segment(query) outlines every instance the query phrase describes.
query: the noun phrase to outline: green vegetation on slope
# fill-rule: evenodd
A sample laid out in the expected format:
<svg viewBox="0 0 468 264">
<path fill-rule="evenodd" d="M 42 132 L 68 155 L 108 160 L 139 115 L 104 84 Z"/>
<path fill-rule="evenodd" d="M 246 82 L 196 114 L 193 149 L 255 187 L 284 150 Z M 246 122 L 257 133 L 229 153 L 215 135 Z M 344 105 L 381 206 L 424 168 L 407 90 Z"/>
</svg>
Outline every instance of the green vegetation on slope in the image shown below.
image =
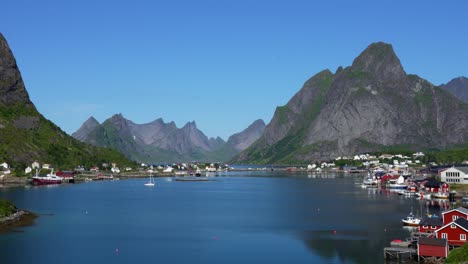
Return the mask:
<svg viewBox="0 0 468 264">
<path fill-rule="evenodd" d="M 15 206 L 10 202 L 6 200 L 0 200 L 0 218 L 6 217 L 16 212 L 17 210 L 16 206 Z"/>
<path fill-rule="evenodd" d="M 14 168 L 16 174 L 20 175 L 24 174 L 24 169 L 34 161 L 51 164 L 58 169 L 73 169 L 76 165 L 92 166 L 97 165 L 103 162 L 114 162 L 121 166 L 135 166 L 135 163 L 129 160 L 117 151 L 105 148 L 94 147 L 80 142 L 69 136 L 53 123 L 43 117 L 33 109 L 27 112 L 21 111 L 16 111 L 13 107 L 11 113 L 7 107 L 0 107 L 0 162 L 6 162 Z M 15 126 L 15 121 L 20 119 L 35 120 L 26 128 L 19 128 Z"/>
<path fill-rule="evenodd" d="M 312 98 L 312 102 L 306 112 L 308 114 L 302 117 L 304 121 L 300 123 L 301 127 L 293 127 L 285 137 L 280 140 L 275 144 L 271 146 L 258 146 L 261 144 L 256 144 L 249 149 L 249 158 L 248 163 L 257 164 L 305 164 L 306 161 L 304 161 L 297 159 L 295 154 L 304 151 L 304 147 L 302 144 L 308 127 L 318 115 L 323 106 L 327 94 L 331 85 L 333 78 L 333 74 L 327 71 L 325 71 L 313 77 L 314 87 L 314 97 Z M 287 116 L 287 112 L 290 111 L 287 105 L 277 108 L 276 115 L 280 123 L 288 122 Z M 311 146 L 304 146 L 308 149 Z"/>
<path fill-rule="evenodd" d="M 465 243 L 462 247 L 455 249 L 449 252 L 449 254 L 445 262 L 446 263 L 462 263 L 468 261 L 468 243 Z"/>
</svg>

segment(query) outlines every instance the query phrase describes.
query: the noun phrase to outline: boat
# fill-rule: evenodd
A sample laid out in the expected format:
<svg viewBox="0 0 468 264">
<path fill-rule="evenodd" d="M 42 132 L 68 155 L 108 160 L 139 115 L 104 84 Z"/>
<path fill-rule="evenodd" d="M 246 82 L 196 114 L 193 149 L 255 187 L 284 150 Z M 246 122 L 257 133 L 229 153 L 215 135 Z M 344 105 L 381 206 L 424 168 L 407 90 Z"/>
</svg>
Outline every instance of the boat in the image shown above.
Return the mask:
<svg viewBox="0 0 468 264">
<path fill-rule="evenodd" d="M 53 170 L 48 174 L 45 176 L 40 176 L 37 174 L 37 170 L 36 169 L 36 174 L 32 179 L 33 184 L 38 185 L 57 184 L 61 184 L 63 180 L 63 178 L 53 173 Z"/>
<path fill-rule="evenodd" d="M 155 184 L 153 180 L 153 178 L 151 174 L 150 173 L 150 177 L 148 182 L 143 185 L 148 186 L 154 186 Z"/>
<path fill-rule="evenodd" d="M 432 197 L 440 199 L 448 199 L 449 197 L 449 193 L 436 192 L 438 193 L 434 193 L 433 192 Z"/>
<path fill-rule="evenodd" d="M 174 181 L 183 181 L 187 182 L 196 181 L 208 181 L 210 180 L 206 177 L 192 176 L 187 176 L 185 177 L 176 177 L 175 176 Z"/>
<path fill-rule="evenodd" d="M 418 218 L 414 216 L 412 212 L 410 213 L 409 213 L 407 217 L 403 219 L 402 220 L 403 225 L 410 226 L 418 226 L 421 220 L 421 219 Z"/>
<path fill-rule="evenodd" d="M 366 178 L 363 181 L 363 185 L 370 187 L 372 186 L 373 187 L 377 187 L 378 183 L 378 180 L 374 177 L 371 176 L 370 173 L 368 173 Z"/>
</svg>

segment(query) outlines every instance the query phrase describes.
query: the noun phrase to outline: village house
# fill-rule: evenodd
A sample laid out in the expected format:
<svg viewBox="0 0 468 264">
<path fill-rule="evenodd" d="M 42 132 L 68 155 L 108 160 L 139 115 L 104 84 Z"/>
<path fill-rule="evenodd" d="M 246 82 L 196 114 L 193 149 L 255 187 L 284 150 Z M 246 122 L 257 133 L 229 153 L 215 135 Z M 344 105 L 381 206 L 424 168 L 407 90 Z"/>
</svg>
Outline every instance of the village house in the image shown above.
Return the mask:
<svg viewBox="0 0 468 264">
<path fill-rule="evenodd" d="M 447 224 L 435 231 L 436 238 L 440 238 L 447 239 L 449 246 L 461 246 L 467 241 L 468 231 L 468 219 L 460 217 L 454 221 Z"/>
<path fill-rule="evenodd" d="M 418 229 L 420 233 L 433 233 L 444 225 L 443 222 L 442 218 L 438 217 L 426 217 L 422 219 L 419 224 Z"/>
<path fill-rule="evenodd" d="M 446 225 L 454 221 L 459 218 L 463 218 L 468 219 L 468 209 L 467 209 L 463 207 L 459 207 L 457 208 L 443 212 L 442 215 L 444 225 Z"/>
<path fill-rule="evenodd" d="M 441 181 L 449 183 L 466 184 L 468 184 L 468 167 L 453 167 L 439 171 L 439 175 L 441 179 Z"/>
<path fill-rule="evenodd" d="M 430 192 L 435 193 L 439 192 L 444 193 L 448 193 L 450 189 L 449 188 L 449 184 L 448 184 L 444 182 L 440 182 L 432 178 L 430 178 L 421 182 L 421 187 L 423 187 L 426 192 Z"/>
<path fill-rule="evenodd" d="M 447 239 L 434 238 L 430 237 L 420 237 L 418 240 L 418 246 L 417 244 L 418 254 L 418 260 L 419 262 L 419 258 L 430 257 L 442 258 L 446 258 L 448 255 L 449 250 L 448 245 Z"/>
<path fill-rule="evenodd" d="M 39 169 L 40 167 L 40 166 L 39 162 L 35 161 L 31 164 L 31 168 L 34 169 Z"/>
</svg>

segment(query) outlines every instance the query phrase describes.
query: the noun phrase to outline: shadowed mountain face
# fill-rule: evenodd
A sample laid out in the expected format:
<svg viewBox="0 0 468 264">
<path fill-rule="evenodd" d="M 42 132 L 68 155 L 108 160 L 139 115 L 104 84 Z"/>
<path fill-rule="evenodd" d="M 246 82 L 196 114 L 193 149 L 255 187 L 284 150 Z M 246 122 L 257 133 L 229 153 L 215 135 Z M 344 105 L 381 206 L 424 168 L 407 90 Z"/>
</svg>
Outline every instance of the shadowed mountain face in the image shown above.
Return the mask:
<svg viewBox="0 0 468 264">
<path fill-rule="evenodd" d="M 407 75 L 402 66 L 391 45 L 379 42 L 372 44 L 357 57 L 351 66 L 344 69 L 340 67 L 335 74 L 327 70 L 320 72 L 307 81 L 299 92 L 284 106 L 277 108 L 273 118 L 266 128 L 262 137 L 255 143 L 236 157 L 233 162 L 276 163 L 291 163 L 312 160 L 323 160 L 339 156 L 371 151 L 377 151 L 389 146 L 403 146 L 410 149 L 427 148 L 446 148 L 468 142 L 468 106 L 455 98 L 444 90 L 415 75 Z"/>
<path fill-rule="evenodd" d="M 43 163 L 50 163 L 59 168 L 66 168 L 70 169 L 77 165 L 96 165 L 100 160 L 112 161 L 123 165 L 132 163 L 118 152 L 107 149 L 96 148 L 82 143 L 69 136 L 54 124 L 41 115 L 30 100 L 15 59 L 4 37 L 0 33 L 0 162 L 5 161 L 16 168 L 20 173 L 25 166 L 35 161 Z"/>
<path fill-rule="evenodd" d="M 230 136 L 227 142 L 227 144 L 231 145 L 232 147 L 238 151 L 242 151 L 244 150 L 256 141 L 263 133 L 266 126 L 263 120 L 260 119 L 253 122 L 250 126 L 243 131 L 239 133 L 234 134 Z"/>
<path fill-rule="evenodd" d="M 448 91 L 456 97 L 465 102 L 466 103 L 468 103 L 468 78 L 464 77 L 460 77 L 453 79 L 449 82 L 446 84 L 441 85 L 441 89 L 442 88 Z"/>
<path fill-rule="evenodd" d="M 202 132 L 198 129 L 195 122 L 189 122 L 181 128 L 177 128 L 174 122 L 164 123 L 162 119 L 158 119 L 150 123 L 144 124 L 138 124 L 126 119 L 120 113 L 108 119 L 101 125 L 93 118 L 88 119 L 77 132 L 73 133 L 72 136 L 84 142 L 100 146 L 107 146 L 118 150 L 129 158 L 144 162 L 172 162 L 198 160 L 204 160 L 227 161 L 242 150 L 248 146 L 260 136 L 263 121 L 257 121 L 246 130 L 227 143 L 222 138 L 209 138 Z"/>
</svg>

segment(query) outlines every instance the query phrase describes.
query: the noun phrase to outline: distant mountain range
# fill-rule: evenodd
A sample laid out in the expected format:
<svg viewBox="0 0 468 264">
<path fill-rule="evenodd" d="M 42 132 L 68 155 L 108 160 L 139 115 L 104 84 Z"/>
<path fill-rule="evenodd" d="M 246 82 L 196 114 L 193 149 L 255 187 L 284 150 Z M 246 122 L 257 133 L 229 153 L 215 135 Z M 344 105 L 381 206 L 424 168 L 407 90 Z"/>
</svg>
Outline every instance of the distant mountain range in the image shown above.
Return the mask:
<svg viewBox="0 0 468 264">
<path fill-rule="evenodd" d="M 460 99 L 466 103 L 468 103 L 468 78 L 464 77 L 460 77 L 453 79 L 449 82 L 440 86 L 444 89 L 445 89 L 451 93 L 455 96 Z"/>
<path fill-rule="evenodd" d="M 326 160 L 340 156 L 373 151 L 380 151 L 392 148 L 400 148 L 408 150 L 418 150 L 432 148 L 443 149 L 466 145 L 468 141 L 468 105 L 450 94 L 445 89 L 450 90 L 461 83 L 466 83 L 465 79 L 450 82 L 443 88 L 437 87 L 416 75 L 406 74 L 391 45 L 380 42 L 369 45 L 354 61 L 351 66 L 345 68 L 339 67 L 335 74 L 326 69 L 307 80 L 301 90 L 291 98 L 285 106 L 277 107 L 274 116 L 261 137 L 253 144 L 234 158 L 232 162 L 243 163 L 297 163 Z"/>
<path fill-rule="evenodd" d="M 209 138 L 202 132 L 197 127 L 195 122 L 190 122 L 181 128 L 177 128 L 174 122 L 166 123 L 161 119 L 145 124 L 137 124 L 125 118 L 121 114 L 117 114 L 100 124 L 95 118 L 91 117 L 71 136 L 81 141 L 98 146 L 104 146 L 116 149 L 131 159 L 143 162 L 164 162 L 187 161 L 197 160 L 198 161 L 227 161 L 241 151 L 245 149 L 260 137 L 265 127 L 263 120 L 257 120 L 245 130 L 230 137 L 227 142 L 220 138 Z"/>
<path fill-rule="evenodd" d="M 35 161 L 52 164 L 56 168 L 62 168 L 71 169 L 78 165 L 94 166 L 102 162 L 116 162 L 119 166 L 136 165 L 117 151 L 106 148 L 100 148 L 85 144 L 71 137 L 50 121 L 46 119 L 39 113 L 30 99 L 14 57 L 4 37 L 0 33 L 0 163 L 6 162 L 20 173 L 28 165 Z"/>
</svg>

